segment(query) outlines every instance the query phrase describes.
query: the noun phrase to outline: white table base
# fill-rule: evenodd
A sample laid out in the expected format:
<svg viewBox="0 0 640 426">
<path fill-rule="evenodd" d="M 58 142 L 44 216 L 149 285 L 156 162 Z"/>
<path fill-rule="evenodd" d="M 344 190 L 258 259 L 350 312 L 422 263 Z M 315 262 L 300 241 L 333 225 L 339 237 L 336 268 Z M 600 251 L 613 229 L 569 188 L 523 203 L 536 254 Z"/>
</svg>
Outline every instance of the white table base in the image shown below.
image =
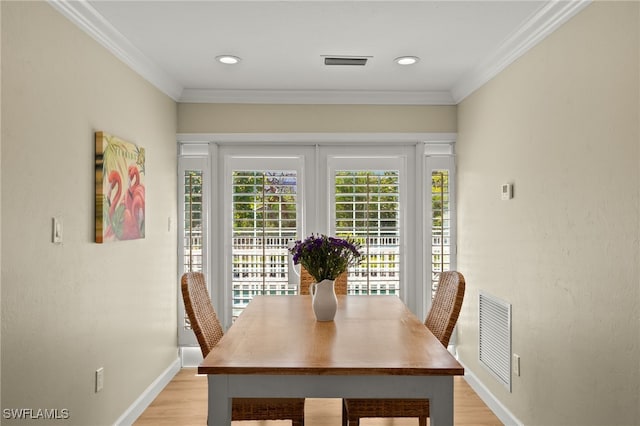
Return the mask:
<svg viewBox="0 0 640 426">
<path fill-rule="evenodd" d="M 208 375 L 208 426 L 231 426 L 231 402 L 233 397 L 293 398 L 302 396 L 306 398 L 394 398 L 403 399 L 420 398 L 429 399 L 430 407 L 430 426 L 453 426 L 453 376 L 348 375 L 344 376 L 336 375 L 237 375 Z"/>
</svg>

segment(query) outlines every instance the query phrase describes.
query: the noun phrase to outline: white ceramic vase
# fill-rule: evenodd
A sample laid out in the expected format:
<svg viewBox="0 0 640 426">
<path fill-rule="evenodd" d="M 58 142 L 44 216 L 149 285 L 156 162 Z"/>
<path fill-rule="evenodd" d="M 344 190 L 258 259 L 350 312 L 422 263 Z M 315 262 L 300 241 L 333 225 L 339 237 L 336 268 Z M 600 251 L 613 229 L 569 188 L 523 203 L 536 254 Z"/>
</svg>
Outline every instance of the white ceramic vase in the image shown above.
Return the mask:
<svg viewBox="0 0 640 426">
<path fill-rule="evenodd" d="M 337 310 L 337 298 L 335 292 L 334 284 L 335 284 L 334 280 L 325 279 L 318 283 L 312 283 L 310 287 L 310 292 L 312 296 L 312 307 L 317 321 L 333 321 Z"/>
</svg>

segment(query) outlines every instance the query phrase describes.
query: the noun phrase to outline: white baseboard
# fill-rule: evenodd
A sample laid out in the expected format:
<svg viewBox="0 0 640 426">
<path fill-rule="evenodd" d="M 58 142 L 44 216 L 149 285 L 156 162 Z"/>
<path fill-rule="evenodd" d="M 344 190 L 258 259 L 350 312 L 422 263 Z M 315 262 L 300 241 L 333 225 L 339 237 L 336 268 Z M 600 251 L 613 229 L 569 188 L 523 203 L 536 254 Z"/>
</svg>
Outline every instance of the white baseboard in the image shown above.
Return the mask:
<svg viewBox="0 0 640 426">
<path fill-rule="evenodd" d="M 500 420 L 504 425 L 511 426 L 523 426 L 524 424 L 520 421 L 500 402 L 478 378 L 472 371 L 459 360 L 458 361 L 463 365 L 465 372 L 464 378 L 469 385 L 489 408 Z"/>
<path fill-rule="evenodd" d="M 179 358 L 176 358 L 162 374 L 152 382 L 136 400 L 120 417 L 114 424 L 116 426 L 128 426 L 133 424 L 137 419 L 179 371 L 181 367 Z"/>
<path fill-rule="evenodd" d="M 181 366 L 184 368 L 193 368 L 198 367 L 202 363 L 203 359 L 202 353 L 200 347 L 179 347 L 179 354 L 181 361 Z"/>
</svg>

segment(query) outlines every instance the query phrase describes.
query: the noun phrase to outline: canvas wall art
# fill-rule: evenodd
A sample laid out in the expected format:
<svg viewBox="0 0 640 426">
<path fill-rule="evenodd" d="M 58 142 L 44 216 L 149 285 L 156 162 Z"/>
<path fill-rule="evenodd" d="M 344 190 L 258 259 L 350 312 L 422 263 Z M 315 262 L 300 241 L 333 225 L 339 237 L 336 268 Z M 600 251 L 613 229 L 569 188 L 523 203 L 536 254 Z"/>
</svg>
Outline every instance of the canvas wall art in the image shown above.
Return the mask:
<svg viewBox="0 0 640 426">
<path fill-rule="evenodd" d="M 96 154 L 95 159 L 96 200 L 95 211 L 96 220 L 95 231 L 95 239 L 97 243 L 139 239 L 145 237 L 145 150 L 141 147 L 99 130 L 95 135 Z"/>
</svg>

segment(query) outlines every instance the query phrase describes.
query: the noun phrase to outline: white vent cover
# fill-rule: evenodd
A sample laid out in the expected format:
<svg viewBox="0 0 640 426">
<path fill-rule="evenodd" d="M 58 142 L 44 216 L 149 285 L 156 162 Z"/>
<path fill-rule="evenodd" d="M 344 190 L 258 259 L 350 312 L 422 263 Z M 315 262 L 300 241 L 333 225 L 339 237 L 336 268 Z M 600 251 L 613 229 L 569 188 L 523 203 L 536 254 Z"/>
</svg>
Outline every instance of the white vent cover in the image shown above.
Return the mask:
<svg viewBox="0 0 640 426">
<path fill-rule="evenodd" d="M 500 382 L 511 392 L 511 305 L 481 291 L 479 295 L 479 360 L 496 378 Z"/>
</svg>

